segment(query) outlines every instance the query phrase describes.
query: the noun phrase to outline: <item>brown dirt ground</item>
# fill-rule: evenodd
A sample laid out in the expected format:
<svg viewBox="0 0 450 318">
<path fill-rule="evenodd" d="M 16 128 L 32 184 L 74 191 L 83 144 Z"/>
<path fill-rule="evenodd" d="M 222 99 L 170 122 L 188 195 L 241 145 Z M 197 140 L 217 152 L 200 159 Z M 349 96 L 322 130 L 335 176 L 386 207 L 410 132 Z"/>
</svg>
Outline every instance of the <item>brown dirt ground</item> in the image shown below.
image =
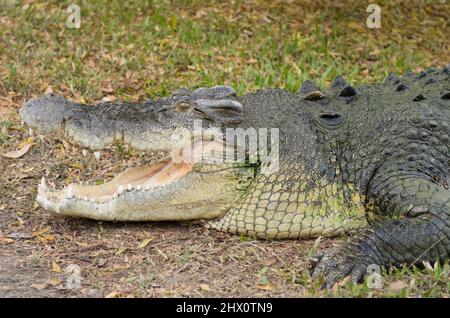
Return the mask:
<svg viewBox="0 0 450 318">
<path fill-rule="evenodd" d="M 223 297 L 240 296 L 244 297 L 295 296 L 308 295 L 308 286 L 304 284 L 309 267 L 308 254 L 313 246 L 314 241 L 257 241 L 211 230 L 204 229 L 201 225 L 165 222 L 159 223 L 113 223 L 58 217 L 50 214 L 37 206 L 34 200 L 40 178 L 45 175 L 49 183 L 59 187 L 71 181 L 92 180 L 111 177 L 115 171 L 123 170 L 127 164 L 140 160 L 139 155 L 125 154 L 106 150 L 98 163 L 91 153 L 84 159 L 79 150 L 57 138 L 37 137 L 34 145 L 26 155 L 19 159 L 9 159 L 1 157 L 0 198 L 0 297 L 86 297 L 90 296 L 129 297 L 147 296 L 156 297 L 202 296 Z M 71 263 L 80 266 L 82 280 L 80 289 L 66 289 L 69 274 L 64 271 Z M 27 129 L 21 126 L 16 114 L 11 114 L 14 133 L 19 140 L 26 140 Z M 320 247 L 329 246 L 330 242 L 325 241 Z"/>
</svg>

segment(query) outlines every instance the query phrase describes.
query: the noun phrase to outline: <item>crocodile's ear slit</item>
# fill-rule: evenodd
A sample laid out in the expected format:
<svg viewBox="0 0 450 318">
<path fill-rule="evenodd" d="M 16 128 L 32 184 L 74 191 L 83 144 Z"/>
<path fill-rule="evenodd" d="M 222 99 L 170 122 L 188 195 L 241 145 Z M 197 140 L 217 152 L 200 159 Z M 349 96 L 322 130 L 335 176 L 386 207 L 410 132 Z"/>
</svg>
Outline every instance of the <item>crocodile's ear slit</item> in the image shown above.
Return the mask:
<svg viewBox="0 0 450 318">
<path fill-rule="evenodd" d="M 314 82 L 310 80 L 307 80 L 302 83 L 299 93 L 303 95 L 306 95 L 316 91 L 319 91 L 319 86 Z"/>
<path fill-rule="evenodd" d="M 342 76 L 337 76 L 333 81 L 331 85 L 331 90 L 340 88 L 342 89 L 348 86 L 350 86 L 349 85 Z"/>
</svg>

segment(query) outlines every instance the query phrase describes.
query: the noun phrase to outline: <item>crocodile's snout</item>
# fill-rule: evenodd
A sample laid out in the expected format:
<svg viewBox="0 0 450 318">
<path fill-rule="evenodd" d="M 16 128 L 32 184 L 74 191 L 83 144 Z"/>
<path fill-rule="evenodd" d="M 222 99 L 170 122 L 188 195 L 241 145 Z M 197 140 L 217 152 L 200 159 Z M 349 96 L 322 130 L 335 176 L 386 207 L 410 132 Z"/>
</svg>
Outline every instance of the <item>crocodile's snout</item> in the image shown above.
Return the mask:
<svg viewBox="0 0 450 318">
<path fill-rule="evenodd" d="M 56 95 L 52 93 L 47 93 L 49 94 L 30 100 L 24 104 L 19 111 L 23 121 L 31 128 L 36 128 L 42 133 L 49 133 L 61 129 L 65 120 L 81 110 L 81 106 L 75 103 L 68 101 L 64 97 Z"/>
</svg>

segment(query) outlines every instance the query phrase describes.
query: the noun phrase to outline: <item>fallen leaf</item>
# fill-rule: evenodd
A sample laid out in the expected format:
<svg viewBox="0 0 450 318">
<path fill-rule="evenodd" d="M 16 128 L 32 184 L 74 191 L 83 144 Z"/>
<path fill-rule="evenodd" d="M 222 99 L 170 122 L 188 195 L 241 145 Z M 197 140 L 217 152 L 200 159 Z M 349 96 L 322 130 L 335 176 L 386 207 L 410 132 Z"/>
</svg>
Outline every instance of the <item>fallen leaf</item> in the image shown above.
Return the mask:
<svg viewBox="0 0 450 318">
<path fill-rule="evenodd" d="M 99 267 L 103 266 L 107 263 L 107 259 L 103 258 L 99 258 L 97 262 L 97 264 Z"/>
<path fill-rule="evenodd" d="M 48 86 L 45 91 L 45 94 L 53 93 L 54 92 L 51 86 Z"/>
<path fill-rule="evenodd" d="M 33 284 L 32 283 L 31 287 L 36 289 L 41 290 L 45 289 L 48 285 L 48 283 L 46 282 L 43 283 Z"/>
<path fill-rule="evenodd" d="M 35 237 L 40 236 L 45 233 L 49 231 L 50 229 L 50 227 L 48 227 L 32 232 L 32 236 Z"/>
<path fill-rule="evenodd" d="M 207 291 L 212 291 L 209 286 L 208 284 L 199 284 L 199 286 L 202 290 Z"/>
<path fill-rule="evenodd" d="M 121 294 L 120 292 L 113 292 L 109 293 L 109 294 L 104 297 L 106 298 L 119 298 Z"/>
<path fill-rule="evenodd" d="M 138 248 L 142 249 L 143 248 L 147 246 L 154 238 L 155 237 L 151 237 L 141 242 L 138 246 Z"/>
<path fill-rule="evenodd" d="M 59 285 L 61 284 L 61 280 L 59 279 L 52 279 L 46 282 L 48 283 L 48 284 L 54 287 Z"/>
<path fill-rule="evenodd" d="M 17 150 L 11 151 L 3 154 L 1 155 L 7 158 L 16 159 L 17 159 L 21 157 L 27 153 L 33 145 L 34 143 L 34 136 L 33 138 L 29 138 L 27 142 L 24 146 Z"/>
<path fill-rule="evenodd" d="M 371 55 L 375 57 L 377 57 L 383 52 L 379 49 L 377 48 L 375 49 L 369 53 Z"/>
<path fill-rule="evenodd" d="M 61 271 L 61 269 L 59 265 L 54 261 L 52 263 L 52 272 L 60 273 Z"/>
<path fill-rule="evenodd" d="M 274 265 L 277 261 L 278 260 L 274 257 L 273 257 L 271 258 L 270 258 L 262 260 L 262 264 L 268 267 Z"/>
<path fill-rule="evenodd" d="M 115 99 L 117 98 L 113 95 L 108 95 L 102 98 L 102 102 L 109 102 L 117 100 Z"/>
<path fill-rule="evenodd" d="M 102 87 L 102 91 L 106 93 L 112 93 L 114 92 L 114 88 L 112 87 L 111 83 L 109 83 L 104 87 Z"/>
<path fill-rule="evenodd" d="M 360 31 L 364 30 L 364 29 L 361 24 L 355 21 L 350 21 L 352 22 L 347 23 L 347 27 L 350 29 L 358 31 Z"/>
<path fill-rule="evenodd" d="M 89 246 L 89 244 L 82 242 L 74 242 L 80 247 L 85 248 Z"/>
<path fill-rule="evenodd" d="M 129 265 L 125 265 L 115 264 L 111 267 L 113 267 L 113 269 L 118 270 L 122 270 L 129 269 L 130 267 Z"/>
<path fill-rule="evenodd" d="M 257 285 L 256 287 L 257 289 L 269 291 L 273 289 L 271 285 Z"/>
<path fill-rule="evenodd" d="M 0 241 L 7 244 L 10 244 L 15 242 L 15 240 L 10 238 L 0 238 Z"/>
<path fill-rule="evenodd" d="M 50 242 L 55 241 L 55 239 L 54 235 L 48 234 L 46 235 L 45 235 L 41 238 L 44 243 L 46 243 Z"/>
<path fill-rule="evenodd" d="M 405 282 L 400 280 L 396 281 L 395 281 L 391 283 L 390 282 L 389 289 L 390 289 L 397 292 L 400 291 L 408 286 L 409 285 Z"/>
<path fill-rule="evenodd" d="M 118 248 L 118 249 L 115 254 L 115 255 L 119 255 L 126 251 L 128 249 L 125 247 L 122 247 Z"/>
</svg>

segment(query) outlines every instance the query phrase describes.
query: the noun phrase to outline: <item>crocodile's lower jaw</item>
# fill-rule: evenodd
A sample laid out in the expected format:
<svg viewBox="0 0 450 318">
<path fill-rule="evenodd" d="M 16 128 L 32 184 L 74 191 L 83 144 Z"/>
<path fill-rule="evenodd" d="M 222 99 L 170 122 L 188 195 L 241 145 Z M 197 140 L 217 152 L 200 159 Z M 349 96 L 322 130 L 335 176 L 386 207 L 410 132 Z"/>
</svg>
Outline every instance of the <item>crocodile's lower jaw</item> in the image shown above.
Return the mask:
<svg viewBox="0 0 450 318">
<path fill-rule="evenodd" d="M 182 163 L 177 164 L 171 161 L 170 156 L 154 164 L 149 166 L 129 168 L 115 177 L 109 182 L 99 185 L 88 185 L 70 184 L 65 189 L 58 191 L 50 191 L 46 185 L 45 178 L 42 178 L 41 183 L 38 188 L 37 201 L 40 205 L 49 210 L 56 213 L 63 213 L 71 210 L 75 210 L 78 205 L 80 210 L 92 210 L 94 207 L 99 212 L 111 210 L 111 206 L 130 195 L 137 196 L 141 193 L 144 195 L 149 195 L 151 191 L 164 186 L 179 179 L 192 170 L 192 164 Z"/>
</svg>

